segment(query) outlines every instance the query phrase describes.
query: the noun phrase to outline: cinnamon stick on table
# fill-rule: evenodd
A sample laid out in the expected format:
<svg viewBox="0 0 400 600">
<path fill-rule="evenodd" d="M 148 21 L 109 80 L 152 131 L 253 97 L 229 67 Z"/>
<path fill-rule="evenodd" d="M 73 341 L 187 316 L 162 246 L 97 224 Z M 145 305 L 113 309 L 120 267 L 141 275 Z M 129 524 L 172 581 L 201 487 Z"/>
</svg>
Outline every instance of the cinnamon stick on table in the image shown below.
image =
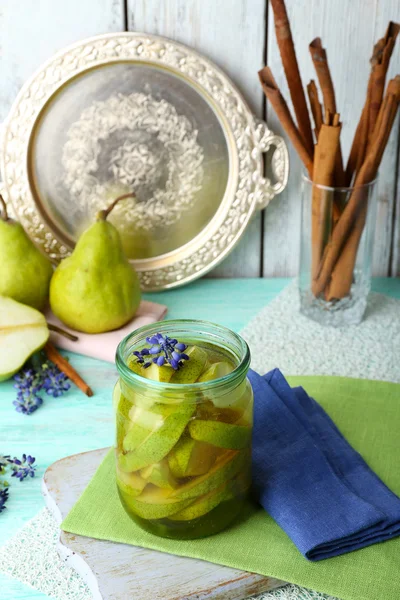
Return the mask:
<svg viewBox="0 0 400 600">
<path fill-rule="evenodd" d="M 70 364 L 58 351 L 50 342 L 47 342 L 44 348 L 44 351 L 49 360 L 51 360 L 79 389 L 89 397 L 93 396 L 93 391 Z"/>
<path fill-rule="evenodd" d="M 313 283 L 313 291 L 316 296 L 323 291 L 331 279 L 332 274 L 342 251 L 346 254 L 340 259 L 346 263 L 346 269 L 341 269 L 338 275 L 344 280 L 344 274 L 348 272 L 352 276 L 356 254 L 346 251 L 346 246 L 353 227 L 357 228 L 357 234 L 360 238 L 364 225 L 363 220 L 358 217 L 362 214 L 362 207 L 366 200 L 366 193 L 364 185 L 370 182 L 375 178 L 390 134 L 400 101 L 400 75 L 390 82 L 377 122 L 366 158 L 356 178 L 355 187 L 345 208 L 333 232 L 332 237 L 326 247 L 319 272 Z M 348 277 L 345 284 L 348 285 Z"/>
<path fill-rule="evenodd" d="M 276 113 L 278 118 L 290 139 L 305 167 L 311 179 L 313 175 L 313 163 L 312 156 L 307 149 L 305 145 L 302 137 L 294 122 L 287 105 L 274 79 L 271 71 L 269 67 L 265 67 L 258 72 L 262 88 L 266 96 L 272 105 Z"/>
</svg>

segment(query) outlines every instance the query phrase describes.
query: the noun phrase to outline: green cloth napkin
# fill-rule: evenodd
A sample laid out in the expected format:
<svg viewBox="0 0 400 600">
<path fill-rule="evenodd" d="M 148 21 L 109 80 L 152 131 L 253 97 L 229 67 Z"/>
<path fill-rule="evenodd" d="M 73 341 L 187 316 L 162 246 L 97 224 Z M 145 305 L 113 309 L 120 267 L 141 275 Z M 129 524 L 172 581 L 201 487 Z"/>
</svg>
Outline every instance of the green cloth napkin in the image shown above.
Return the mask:
<svg viewBox="0 0 400 600">
<path fill-rule="evenodd" d="M 240 521 L 222 533 L 205 539 L 190 541 L 177 541 L 160 538 L 141 530 L 127 515 L 121 505 L 117 494 L 114 469 L 114 458 L 112 450 L 104 460 L 81 497 L 61 525 L 61 529 L 75 534 L 139 546 L 182 556 L 192 557 L 283 580 L 348 600 L 400 600 L 400 537 L 344 555 L 315 563 L 307 562 L 288 537 L 264 510 L 249 502 Z M 300 385 L 321 404 L 356 450 L 360 452 L 369 465 L 396 494 L 400 496 L 400 385 L 385 382 L 329 377 L 291 377 L 287 379 L 292 386 Z"/>
</svg>

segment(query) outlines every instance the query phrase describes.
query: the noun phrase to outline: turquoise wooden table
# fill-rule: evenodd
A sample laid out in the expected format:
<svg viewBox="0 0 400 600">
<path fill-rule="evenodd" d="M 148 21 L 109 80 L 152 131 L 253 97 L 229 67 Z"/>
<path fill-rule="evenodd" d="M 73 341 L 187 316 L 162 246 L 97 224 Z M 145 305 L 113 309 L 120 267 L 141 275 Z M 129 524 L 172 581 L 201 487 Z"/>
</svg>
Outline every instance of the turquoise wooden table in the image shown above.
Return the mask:
<svg viewBox="0 0 400 600">
<path fill-rule="evenodd" d="M 115 367 L 107 363 L 75 354 L 69 354 L 71 363 L 82 375 L 95 392 L 94 397 L 88 398 L 75 389 L 69 391 L 65 396 L 58 399 L 46 397 L 43 406 L 34 414 L 27 416 L 17 413 L 12 404 L 16 394 L 11 382 L 0 383 L 0 453 L 18 456 L 25 452 L 34 455 L 38 466 L 35 478 L 22 482 L 12 481 L 7 509 L 0 514 L 0 547 L 45 505 L 41 495 L 41 477 L 48 466 L 55 461 L 66 456 L 111 445 L 113 441 L 113 422 L 111 402 L 111 394 L 117 375 Z M 166 304 L 168 308 L 167 318 L 191 318 L 215 321 L 239 332 L 255 314 L 281 291 L 290 280 L 281 279 L 203 279 L 181 289 L 154 294 L 146 294 L 145 299 Z M 0 574 L 0 600 L 38 600 L 48 597 Z M 400 299 L 400 279 L 374 279 L 373 286 L 374 290 Z"/>
</svg>

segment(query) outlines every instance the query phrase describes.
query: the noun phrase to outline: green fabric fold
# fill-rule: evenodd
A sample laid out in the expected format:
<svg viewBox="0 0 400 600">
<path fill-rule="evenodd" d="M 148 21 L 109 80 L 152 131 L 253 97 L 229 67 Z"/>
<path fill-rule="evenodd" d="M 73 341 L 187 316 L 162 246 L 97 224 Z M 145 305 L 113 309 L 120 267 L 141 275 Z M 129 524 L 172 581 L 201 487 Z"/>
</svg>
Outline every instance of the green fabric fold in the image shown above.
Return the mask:
<svg viewBox="0 0 400 600">
<path fill-rule="evenodd" d="M 280 579 L 348 600 L 400 600 L 400 538 L 395 539 L 344 555 L 316 563 L 310 563 L 301 555 L 288 537 L 262 509 L 249 502 L 242 517 L 234 526 L 215 536 L 195 541 L 177 541 L 160 538 L 141 530 L 128 516 L 120 504 L 116 488 L 113 451 L 104 460 L 81 497 L 61 525 L 61 529 L 75 534 L 139 546 L 183 556 L 192 557 Z M 321 404 L 356 450 L 360 452 L 369 465 L 396 494 L 400 496 L 400 385 L 383 382 L 330 377 L 288 377 L 291 386 L 301 385 Z"/>
</svg>

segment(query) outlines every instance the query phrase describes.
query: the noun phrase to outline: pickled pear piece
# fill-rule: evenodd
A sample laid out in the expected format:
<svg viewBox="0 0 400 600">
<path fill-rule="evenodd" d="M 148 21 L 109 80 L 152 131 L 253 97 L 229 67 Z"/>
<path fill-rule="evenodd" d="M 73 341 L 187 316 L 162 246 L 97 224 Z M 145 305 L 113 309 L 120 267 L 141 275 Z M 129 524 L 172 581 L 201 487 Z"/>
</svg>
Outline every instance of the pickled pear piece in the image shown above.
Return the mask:
<svg viewBox="0 0 400 600">
<path fill-rule="evenodd" d="M 219 487 L 232 478 L 243 468 L 250 468 L 250 453 L 246 451 L 237 452 L 229 451 L 219 458 L 209 472 L 201 476 L 194 478 L 189 482 L 179 487 L 171 493 L 170 498 L 174 498 L 183 500 L 203 495 L 214 489 Z"/>
<path fill-rule="evenodd" d="M 174 499 L 169 497 L 170 491 L 149 485 L 140 495 L 135 498 L 123 495 L 123 499 L 135 514 L 145 519 L 159 519 L 167 517 L 181 510 L 190 504 L 194 500 L 190 499 Z"/>
<path fill-rule="evenodd" d="M 216 452 L 214 448 L 208 444 L 202 443 L 189 438 L 182 438 L 171 451 L 168 457 L 168 461 L 171 471 L 175 477 L 180 478 L 191 476 L 198 476 L 207 473 L 216 460 Z"/>
<path fill-rule="evenodd" d="M 211 444 L 218 447 L 235 450 L 239 450 L 249 445 L 251 437 L 251 428 L 240 425 L 235 425 L 217 421 L 201 420 L 195 419 L 189 425 L 189 433 L 193 439 Z"/>
<path fill-rule="evenodd" d="M 184 430 L 196 407 L 190 404 L 185 405 L 173 406 L 174 411 L 164 419 L 162 425 L 154 429 L 149 429 L 135 423 L 124 439 L 123 444 L 123 448 L 127 452 L 119 457 L 119 466 L 124 471 L 134 471 L 161 461 L 170 451 L 178 441 Z"/>
<path fill-rule="evenodd" d="M 232 372 L 233 368 L 226 362 L 222 361 L 213 364 L 206 370 L 202 373 L 198 379 L 198 382 L 205 382 L 220 378 L 225 376 Z"/>
<path fill-rule="evenodd" d="M 189 356 L 189 360 L 185 360 L 183 365 L 178 370 L 173 372 L 170 383 L 190 384 L 196 382 L 199 376 L 202 372 L 207 361 L 207 352 L 198 346 L 191 346 L 184 352 Z"/>
<path fill-rule="evenodd" d="M 150 465 L 140 471 L 141 476 L 148 482 L 158 487 L 165 489 L 175 489 L 178 484 L 172 474 L 166 461 L 161 461 L 161 462 Z"/>
<path fill-rule="evenodd" d="M 117 484 L 119 488 L 123 493 L 133 497 L 140 495 L 145 487 L 147 482 L 143 479 L 136 473 L 125 473 L 119 469 L 117 469 Z"/>
<path fill-rule="evenodd" d="M 142 375 L 148 379 L 155 381 L 166 383 L 170 382 L 171 379 L 175 373 L 174 369 L 169 365 L 159 366 L 153 362 L 148 368 L 142 370 Z"/>
<path fill-rule="evenodd" d="M 206 514 L 212 510 L 222 502 L 233 498 L 234 496 L 228 485 L 225 484 L 220 487 L 199 498 L 192 504 L 177 513 L 173 514 L 169 518 L 175 521 L 186 521 L 198 518 Z"/>
</svg>

